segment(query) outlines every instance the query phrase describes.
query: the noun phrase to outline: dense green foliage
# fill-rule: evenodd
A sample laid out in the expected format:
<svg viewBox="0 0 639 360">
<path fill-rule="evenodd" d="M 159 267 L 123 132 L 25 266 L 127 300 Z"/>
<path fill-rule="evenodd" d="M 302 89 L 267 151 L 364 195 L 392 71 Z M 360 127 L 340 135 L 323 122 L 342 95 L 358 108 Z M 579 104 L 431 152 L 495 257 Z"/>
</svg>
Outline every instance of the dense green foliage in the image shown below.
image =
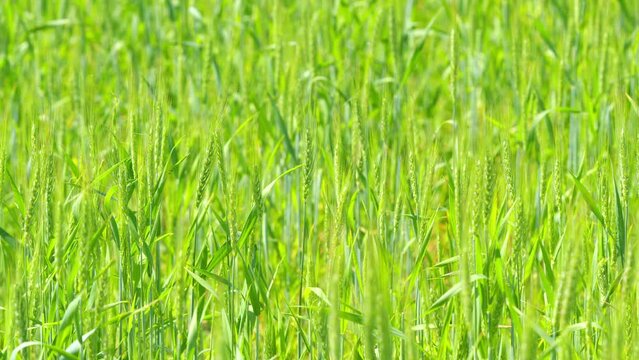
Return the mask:
<svg viewBox="0 0 639 360">
<path fill-rule="evenodd" d="M 0 2 L 0 358 L 267 359 L 582 358 L 639 358 L 636 209 L 639 205 L 639 2 L 632 0 L 327 1 L 323 0 L 175 1 L 4 0 Z"/>
</svg>

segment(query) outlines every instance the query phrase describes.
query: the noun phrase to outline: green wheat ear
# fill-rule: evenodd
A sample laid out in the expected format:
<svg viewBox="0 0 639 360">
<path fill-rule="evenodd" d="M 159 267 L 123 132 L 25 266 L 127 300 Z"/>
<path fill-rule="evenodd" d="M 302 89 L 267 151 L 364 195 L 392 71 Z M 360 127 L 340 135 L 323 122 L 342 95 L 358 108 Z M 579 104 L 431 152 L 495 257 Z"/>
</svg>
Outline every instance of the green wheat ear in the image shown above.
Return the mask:
<svg viewBox="0 0 639 360">
<path fill-rule="evenodd" d="M 511 204 L 515 204 L 516 200 L 514 179 L 511 158 L 511 152 L 509 142 L 505 139 L 502 143 L 502 158 L 503 172 L 505 177 L 506 187 L 506 193 L 508 197 Z"/>
<path fill-rule="evenodd" d="M 200 175 L 199 183 L 197 188 L 196 203 L 196 209 L 199 207 L 203 199 L 207 184 L 211 173 L 214 154 L 216 154 L 215 145 L 215 137 L 213 136 L 209 141 L 208 146 L 207 144 L 205 159 L 203 164 L 201 167 L 202 171 Z"/>
<path fill-rule="evenodd" d="M 628 169 L 628 159 L 626 146 L 625 141 L 621 141 L 619 149 L 619 155 L 618 162 L 619 160 L 620 186 L 620 190 L 621 200 L 624 204 L 628 202 L 628 197 L 630 177 Z M 625 129 L 622 129 L 621 134 L 621 138 L 625 140 Z"/>
<path fill-rule="evenodd" d="M 456 116 L 458 93 L 457 83 L 458 71 L 458 50 L 457 37 L 454 27 L 450 34 L 450 66 L 451 68 L 450 85 L 449 85 L 451 93 L 453 114 L 453 120 L 456 120 Z"/>
<path fill-rule="evenodd" d="M 480 224 L 482 224 L 482 220 L 484 217 L 485 210 L 484 206 L 485 199 L 483 196 L 483 178 L 482 178 L 484 167 L 481 160 L 477 160 L 473 170 L 471 184 L 472 191 L 471 206 L 471 232 L 474 238 L 478 236 Z"/>
<path fill-rule="evenodd" d="M 264 206 L 264 201 L 262 193 L 262 177 L 260 169 L 258 165 L 255 165 L 253 169 L 253 176 L 252 180 L 253 188 L 253 200 L 254 206 L 257 211 L 260 218 L 265 210 Z"/>
<path fill-rule="evenodd" d="M 305 201 L 308 201 L 309 196 L 311 188 L 312 176 L 313 168 L 315 160 L 314 158 L 313 141 L 310 129 L 307 128 L 305 138 L 305 149 L 304 164 L 303 197 Z"/>
<path fill-rule="evenodd" d="M 409 192 L 412 201 L 415 205 L 419 204 L 418 200 L 417 189 L 417 180 L 415 160 L 413 153 L 410 150 L 408 158 L 408 178 Z"/>
<path fill-rule="evenodd" d="M 228 197 L 228 186 L 229 181 L 227 173 L 226 168 L 224 157 L 224 152 L 221 140 L 218 131 L 216 130 L 213 135 L 212 143 L 213 147 L 213 152 L 215 157 L 216 163 L 220 177 L 222 186 L 222 190 L 225 197 Z"/>
</svg>

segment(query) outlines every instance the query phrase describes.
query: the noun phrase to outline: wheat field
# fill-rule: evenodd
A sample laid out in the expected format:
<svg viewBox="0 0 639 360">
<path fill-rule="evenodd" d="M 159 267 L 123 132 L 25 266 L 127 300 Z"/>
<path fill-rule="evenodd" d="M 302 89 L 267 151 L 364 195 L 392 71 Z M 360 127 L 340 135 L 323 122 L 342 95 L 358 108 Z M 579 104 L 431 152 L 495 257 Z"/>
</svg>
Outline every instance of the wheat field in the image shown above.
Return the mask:
<svg viewBox="0 0 639 360">
<path fill-rule="evenodd" d="M 639 359 L 638 257 L 639 147 L 639 4 L 638 0 L 369 0 L 168 0 L 162 1 L 0 0 L 0 359 Z"/>
</svg>

